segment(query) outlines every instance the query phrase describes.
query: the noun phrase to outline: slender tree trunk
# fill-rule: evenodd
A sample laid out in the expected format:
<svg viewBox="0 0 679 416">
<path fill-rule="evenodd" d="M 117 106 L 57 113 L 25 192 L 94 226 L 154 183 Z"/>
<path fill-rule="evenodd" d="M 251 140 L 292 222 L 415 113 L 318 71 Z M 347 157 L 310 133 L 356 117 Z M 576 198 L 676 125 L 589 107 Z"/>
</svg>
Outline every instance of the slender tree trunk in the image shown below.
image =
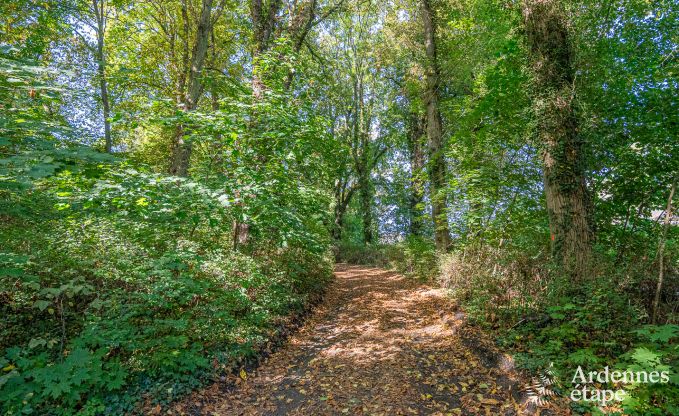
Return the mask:
<svg viewBox="0 0 679 416">
<path fill-rule="evenodd" d="M 197 102 L 203 91 L 203 85 L 200 80 L 200 76 L 207 56 L 209 39 L 212 32 L 212 23 L 211 19 L 213 4 L 213 0 L 203 0 L 202 5 L 201 12 L 197 28 L 195 41 L 191 55 L 191 65 L 189 69 L 188 86 L 186 97 L 186 104 L 187 110 L 192 111 L 197 107 Z"/>
<path fill-rule="evenodd" d="M 409 117 L 408 144 L 411 170 L 409 204 L 409 233 L 413 236 L 421 236 L 423 231 L 424 226 L 423 222 L 424 214 L 422 206 L 424 199 L 424 176 L 425 159 L 423 138 L 426 136 L 425 129 L 426 120 L 421 116 L 415 112 L 410 112 Z"/>
<path fill-rule="evenodd" d="M 523 9 L 528 43 L 532 57 L 535 82 L 534 104 L 538 122 L 538 135 L 542 148 L 544 186 L 550 225 L 553 257 L 575 280 L 584 277 L 590 261 L 592 235 L 590 221 L 590 204 L 585 179 L 585 158 L 583 150 L 584 144 L 577 132 L 577 122 L 573 107 L 574 95 L 573 89 L 574 73 L 567 22 L 558 0 L 525 0 Z"/>
<path fill-rule="evenodd" d="M 365 99 L 364 74 L 362 64 L 355 62 L 355 75 L 353 78 L 353 108 L 352 129 L 353 141 L 355 145 L 353 150 L 354 168 L 357 176 L 359 192 L 359 206 L 362 223 L 363 240 L 364 244 L 368 244 L 372 243 L 374 239 L 373 230 L 373 215 L 372 211 L 373 199 L 373 189 L 370 176 L 372 168 L 370 161 L 371 151 L 371 146 L 369 133 L 370 117 L 366 116 Z"/>
<path fill-rule="evenodd" d="M 208 41 L 212 26 L 211 19 L 213 0 L 203 0 L 195 38 L 188 70 L 187 90 L 182 100 L 184 111 L 190 112 L 196 109 L 199 98 L 203 90 L 203 86 L 200 80 L 200 74 L 203 68 L 208 48 Z M 191 142 L 185 139 L 186 129 L 181 125 L 177 128 L 170 169 L 170 174 L 178 176 L 187 176 L 192 150 Z"/>
<path fill-rule="evenodd" d="M 446 163 L 444 155 L 444 147 L 442 121 L 439 105 L 439 88 L 440 82 L 439 71 L 436 53 L 436 41 L 434 12 L 431 7 L 430 0 L 422 0 L 421 5 L 424 30 L 424 41 L 427 60 L 426 71 L 426 86 L 425 97 L 427 120 L 426 132 L 428 137 L 430 189 L 433 221 L 435 229 L 435 241 L 437 250 L 446 251 L 450 248 L 451 242 L 449 231 L 447 214 L 446 175 Z"/>
<path fill-rule="evenodd" d="M 110 104 L 105 69 L 105 64 L 102 51 L 101 56 L 98 66 L 98 72 L 100 80 L 100 91 L 102 103 L 104 123 L 105 143 L 105 152 L 112 153 L 112 137 L 111 133 L 110 110 Z"/>
<path fill-rule="evenodd" d="M 677 178 L 676 177 L 673 181 L 667 202 L 662 235 L 659 241 L 658 254 L 658 259 L 659 269 L 658 280 L 653 303 L 652 312 L 652 319 L 651 323 L 653 324 L 657 323 L 658 311 L 664 278 L 664 254 L 668 230 L 673 216 L 673 200 L 676 189 Z"/>
<path fill-rule="evenodd" d="M 341 241 L 342 235 L 344 224 L 344 216 L 347 208 L 343 205 L 341 195 L 336 192 L 335 199 L 334 216 L 334 220 L 332 230 L 332 236 L 335 241 Z"/>
<path fill-rule="evenodd" d="M 100 96 L 102 104 L 104 122 L 105 144 L 105 149 L 107 153 L 112 153 L 112 142 L 110 116 L 110 102 L 106 74 L 106 58 L 104 49 L 106 18 L 106 11 L 105 0 L 93 0 L 92 3 L 95 13 L 97 25 L 97 45 L 96 49 L 97 69 L 99 80 L 100 92 Z"/>
</svg>

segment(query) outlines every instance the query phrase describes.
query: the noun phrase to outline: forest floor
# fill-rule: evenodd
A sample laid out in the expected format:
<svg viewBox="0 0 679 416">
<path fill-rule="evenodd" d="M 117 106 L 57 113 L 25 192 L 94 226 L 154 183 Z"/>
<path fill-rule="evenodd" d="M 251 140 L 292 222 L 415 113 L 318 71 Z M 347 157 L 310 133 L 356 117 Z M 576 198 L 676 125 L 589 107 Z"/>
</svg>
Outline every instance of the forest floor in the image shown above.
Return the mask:
<svg viewBox="0 0 679 416">
<path fill-rule="evenodd" d="M 518 400 L 520 387 L 511 369 L 503 368 L 503 362 L 493 350 L 492 344 L 473 328 L 463 325 L 463 315 L 456 310 L 443 290 L 386 270 L 359 266 L 337 265 L 335 277 L 323 301 L 312 313 L 297 332 L 279 349 L 262 362 L 253 374 L 241 373 L 197 392 L 173 407 L 169 414 L 204 415 L 511 415 L 523 414 Z"/>
</svg>

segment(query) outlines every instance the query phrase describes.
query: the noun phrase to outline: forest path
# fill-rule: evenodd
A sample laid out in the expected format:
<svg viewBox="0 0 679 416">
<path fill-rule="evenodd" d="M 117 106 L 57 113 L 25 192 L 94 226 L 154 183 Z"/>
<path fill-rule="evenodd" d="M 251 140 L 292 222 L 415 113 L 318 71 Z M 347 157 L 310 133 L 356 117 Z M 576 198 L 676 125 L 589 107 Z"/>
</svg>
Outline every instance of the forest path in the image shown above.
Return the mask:
<svg viewBox="0 0 679 416">
<path fill-rule="evenodd" d="M 517 387 L 492 360 L 483 356 L 484 345 L 470 345 L 461 334 L 462 324 L 444 291 L 386 270 L 357 266 L 337 265 L 336 278 L 330 286 L 322 304 L 318 306 L 300 329 L 282 347 L 263 362 L 256 372 L 226 391 L 218 385 L 205 389 L 175 409 L 174 414 L 239 415 L 516 415 L 519 408 L 511 394 Z"/>
</svg>

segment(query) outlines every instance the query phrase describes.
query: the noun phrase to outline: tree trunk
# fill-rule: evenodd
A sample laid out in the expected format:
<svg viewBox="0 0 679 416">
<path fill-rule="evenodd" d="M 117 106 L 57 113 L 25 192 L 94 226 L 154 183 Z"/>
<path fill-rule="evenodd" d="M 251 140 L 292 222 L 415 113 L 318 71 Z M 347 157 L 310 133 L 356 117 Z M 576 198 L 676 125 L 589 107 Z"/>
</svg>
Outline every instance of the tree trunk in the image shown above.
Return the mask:
<svg viewBox="0 0 679 416">
<path fill-rule="evenodd" d="M 424 199 L 424 176 L 425 159 L 423 138 L 426 136 L 425 127 L 426 119 L 415 112 L 410 112 L 409 117 L 408 144 L 411 172 L 410 183 L 409 208 L 409 233 L 413 236 L 421 236 L 424 228 L 423 220 L 424 214 L 422 207 Z"/>
<path fill-rule="evenodd" d="M 439 105 L 439 72 L 436 54 L 435 25 L 434 14 L 430 4 L 430 0 L 421 0 L 424 31 L 424 41 L 427 60 L 426 71 L 426 86 L 425 97 L 427 119 L 426 128 L 428 142 L 429 160 L 430 191 L 432 207 L 432 214 L 435 231 L 435 241 L 437 250 L 446 251 L 450 248 L 451 242 L 449 231 L 447 215 L 446 174 L 446 163 L 444 155 L 443 129 Z"/>
<path fill-rule="evenodd" d="M 172 158 L 169 173 L 174 176 L 187 177 L 188 175 L 188 171 L 192 149 L 191 143 L 186 141 L 184 127 L 181 125 L 177 125 L 174 141 L 174 145 L 172 149 Z"/>
<path fill-rule="evenodd" d="M 106 18 L 104 0 L 93 0 L 92 5 L 94 9 L 97 25 L 97 45 L 96 49 L 97 69 L 99 80 L 100 92 L 100 96 L 102 104 L 104 122 L 105 144 L 105 149 L 107 153 L 112 153 L 112 142 L 110 116 L 110 104 L 106 74 L 106 58 L 104 49 Z"/>
<path fill-rule="evenodd" d="M 199 79 L 205 60 L 208 48 L 208 39 L 211 32 L 212 23 L 211 18 L 212 6 L 213 0 L 203 0 L 201 12 L 197 27 L 196 36 L 189 65 L 188 72 L 187 90 L 182 100 L 183 107 L 184 111 L 190 112 L 196 109 L 199 97 L 202 93 L 203 87 Z M 173 150 L 170 174 L 178 176 L 187 176 L 192 150 L 192 146 L 190 141 L 185 140 L 186 132 L 184 126 L 179 125 L 177 129 Z"/>
<path fill-rule="evenodd" d="M 341 241 L 344 223 L 344 216 L 354 194 L 356 189 L 356 185 L 348 185 L 349 180 L 339 179 L 335 186 L 335 197 L 334 220 L 332 231 L 332 235 L 335 241 Z"/>
<path fill-rule="evenodd" d="M 208 49 L 208 42 L 212 29 L 211 15 L 212 15 L 213 0 L 203 0 L 201 12 L 197 28 L 195 41 L 191 55 L 191 65 L 189 70 L 188 87 L 186 97 L 186 107 L 188 111 L 194 110 L 197 106 L 198 100 L 203 91 L 203 86 L 199 78 L 204 65 Z"/>
<path fill-rule="evenodd" d="M 571 48 L 566 20 L 558 0 L 525 0 L 523 9 L 528 43 L 533 61 L 535 89 L 534 104 L 538 122 L 538 135 L 542 148 L 544 186 L 551 233 L 552 251 L 554 258 L 573 279 L 581 279 L 586 272 L 591 254 L 590 202 L 585 180 L 585 159 L 583 150 L 584 144 L 577 132 L 577 122 L 573 106 L 574 94 L 573 89 L 574 73 Z"/>
<path fill-rule="evenodd" d="M 301 5 L 296 8 L 302 8 L 301 12 L 297 12 L 293 17 L 291 22 L 290 29 L 291 35 L 294 40 L 293 49 L 294 54 L 298 54 L 302 47 L 306 38 L 313 26 L 316 15 L 316 10 L 318 6 L 318 0 L 310 0 L 305 6 Z M 284 90 L 289 91 L 292 85 L 294 74 L 293 68 L 289 68 L 284 84 Z M 304 18 L 304 12 L 306 12 L 306 18 Z"/>
<path fill-rule="evenodd" d="M 354 168 L 357 177 L 359 192 L 359 209 L 362 222 L 363 244 L 370 244 L 374 241 L 373 228 L 373 214 L 372 210 L 373 200 L 373 190 L 371 179 L 372 164 L 370 162 L 371 150 L 370 135 L 369 131 L 371 122 L 369 113 L 366 115 L 365 100 L 364 74 L 363 67 L 360 63 L 356 63 L 355 74 L 352 79 L 353 95 L 352 140 L 354 144 L 352 147 L 352 154 L 354 161 Z"/>
<path fill-rule="evenodd" d="M 370 175 L 369 163 L 367 159 L 367 149 L 365 147 L 361 156 L 361 169 L 358 173 L 359 177 L 358 178 L 360 203 L 360 207 L 363 229 L 363 241 L 366 245 L 374 242 L 373 221 L 373 214 L 372 210 L 373 200 L 373 192 Z"/>
<path fill-rule="evenodd" d="M 344 224 L 344 217 L 346 210 L 345 206 L 342 205 L 340 198 L 337 194 L 336 198 L 334 210 L 334 220 L 331 232 L 333 239 L 338 242 L 341 241 Z"/>
<path fill-rule="evenodd" d="M 253 30 L 252 79 L 253 97 L 257 100 L 261 99 L 265 88 L 264 81 L 262 77 L 259 61 L 260 57 L 268 50 L 271 42 L 272 35 L 276 26 L 276 17 L 282 5 L 282 0 L 271 0 L 265 11 L 263 0 L 250 0 L 250 8 Z"/>
<path fill-rule="evenodd" d="M 652 324 L 656 324 L 657 320 L 659 304 L 661 295 L 664 277 L 664 254 L 668 230 L 673 216 L 673 199 L 676 189 L 677 178 L 674 178 L 668 198 L 665 213 L 662 236 L 659 241 L 658 254 L 657 253 L 659 268 L 658 280 L 652 309 Z"/>
<path fill-rule="evenodd" d="M 281 0 L 271 0 L 266 11 L 262 0 L 250 0 L 250 10 L 253 28 L 252 71 L 252 81 L 251 81 L 253 101 L 256 102 L 261 100 L 266 89 L 259 64 L 259 59 L 269 48 L 272 35 L 276 25 L 276 17 L 282 5 Z M 237 219 L 233 223 L 234 243 L 234 248 L 247 243 L 249 236 L 249 225 L 241 222 Z M 252 120 L 250 125 L 250 129 L 254 130 L 256 126 L 255 118 L 255 114 L 252 114 Z"/>
</svg>

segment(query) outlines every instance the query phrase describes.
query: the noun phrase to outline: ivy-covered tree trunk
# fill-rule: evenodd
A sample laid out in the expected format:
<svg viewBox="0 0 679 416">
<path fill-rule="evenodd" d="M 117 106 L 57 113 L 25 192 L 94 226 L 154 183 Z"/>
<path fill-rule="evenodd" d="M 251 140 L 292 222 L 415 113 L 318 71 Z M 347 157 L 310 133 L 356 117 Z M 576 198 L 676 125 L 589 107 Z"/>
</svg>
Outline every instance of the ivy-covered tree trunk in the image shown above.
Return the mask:
<svg viewBox="0 0 679 416">
<path fill-rule="evenodd" d="M 425 93 L 426 115 L 426 130 L 428 139 L 430 190 L 433 222 L 435 229 L 435 240 L 437 251 L 447 251 L 451 244 L 447 215 L 446 174 L 446 163 L 444 155 L 444 146 L 442 120 L 439 105 L 439 95 L 440 77 L 436 49 L 435 16 L 429 0 L 422 0 L 421 4 L 424 33 L 424 38 L 426 57 L 426 89 Z"/>
<path fill-rule="evenodd" d="M 413 110 L 409 115 L 409 122 L 407 138 L 411 172 L 410 173 L 409 217 L 409 233 L 413 236 L 421 236 L 423 232 L 424 224 L 423 225 L 424 213 L 423 206 L 425 187 L 425 144 L 424 140 L 426 136 L 425 127 L 426 119 Z"/>
<path fill-rule="evenodd" d="M 531 54 L 534 74 L 534 106 L 538 124 L 537 133 L 542 150 L 544 185 L 551 235 L 553 257 L 575 280 L 584 277 L 590 257 L 592 236 L 590 224 L 590 204 L 585 179 L 585 165 L 584 144 L 577 130 L 577 121 L 574 111 L 574 73 L 571 48 L 566 18 L 560 2 L 556 0 L 524 0 L 523 10 L 527 39 Z"/>
</svg>

